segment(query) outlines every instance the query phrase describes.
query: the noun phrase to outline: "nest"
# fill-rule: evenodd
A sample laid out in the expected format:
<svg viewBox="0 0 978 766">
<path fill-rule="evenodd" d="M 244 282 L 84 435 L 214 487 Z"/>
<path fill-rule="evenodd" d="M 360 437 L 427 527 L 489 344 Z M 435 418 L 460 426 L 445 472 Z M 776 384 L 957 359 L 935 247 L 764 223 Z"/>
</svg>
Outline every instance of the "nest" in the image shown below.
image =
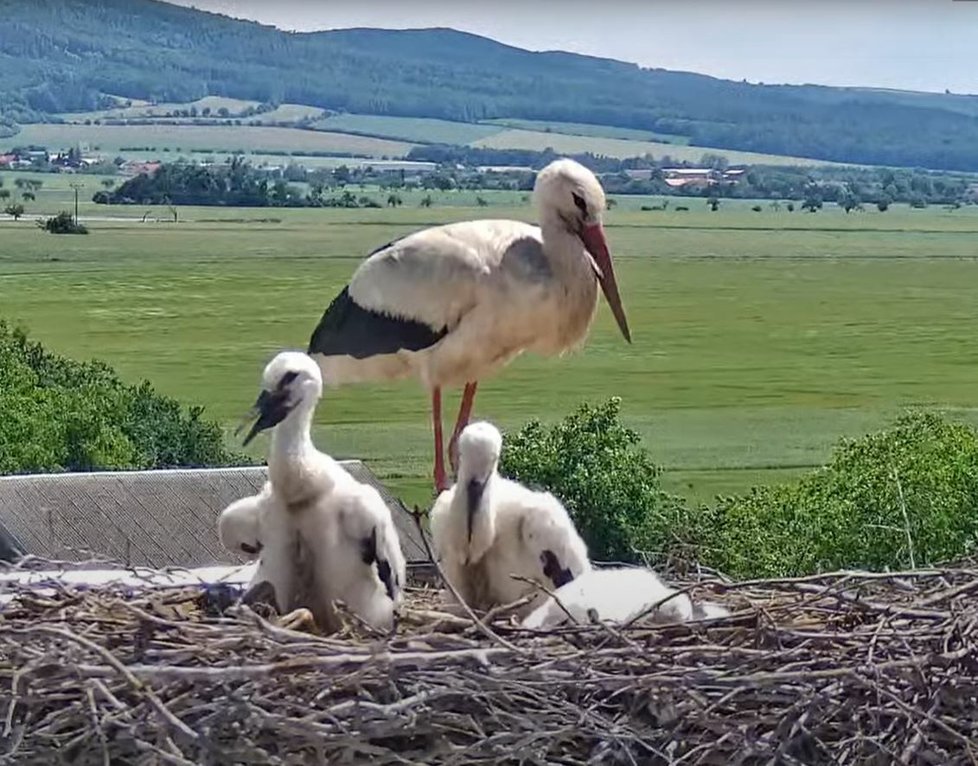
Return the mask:
<svg viewBox="0 0 978 766">
<path fill-rule="evenodd" d="M 975 764 L 978 753 L 978 664 L 976 654 L 978 568 L 960 567 L 885 575 L 848 572 L 788 580 L 741 583 L 702 581 L 688 584 L 693 595 L 722 601 L 734 611 L 729 618 L 681 625 L 575 626 L 539 633 L 522 630 L 504 610 L 476 620 L 446 614 L 437 589 L 414 587 L 395 633 L 381 636 L 354 624 L 329 637 L 288 629 L 235 601 L 235 594 L 222 588 L 136 591 L 108 587 L 91 590 L 23 588 L 0 612 L 0 761 L 21 764 L 353 764 L 838 764 Z"/>
</svg>

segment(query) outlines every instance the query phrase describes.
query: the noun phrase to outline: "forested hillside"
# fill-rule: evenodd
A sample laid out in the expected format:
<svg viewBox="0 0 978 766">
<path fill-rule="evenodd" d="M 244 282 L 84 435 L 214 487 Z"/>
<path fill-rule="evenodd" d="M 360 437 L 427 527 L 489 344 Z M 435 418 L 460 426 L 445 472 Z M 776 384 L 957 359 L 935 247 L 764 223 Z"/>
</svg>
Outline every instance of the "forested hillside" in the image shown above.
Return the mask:
<svg viewBox="0 0 978 766">
<path fill-rule="evenodd" d="M 135 99 L 190 101 L 210 94 L 269 102 L 288 102 L 369 114 L 435 117 L 466 121 L 506 117 L 606 124 L 687 136 L 694 145 L 803 156 L 845 162 L 978 170 L 978 97 L 806 86 L 772 86 L 730 82 L 696 74 L 642 69 L 632 64 L 565 53 L 532 53 L 472 35 L 441 29 L 405 31 L 353 30 L 298 34 L 149 0 L 0 0 L 0 123 L 35 121 L 59 112 L 93 109 L 105 104 L 105 93 Z"/>
</svg>

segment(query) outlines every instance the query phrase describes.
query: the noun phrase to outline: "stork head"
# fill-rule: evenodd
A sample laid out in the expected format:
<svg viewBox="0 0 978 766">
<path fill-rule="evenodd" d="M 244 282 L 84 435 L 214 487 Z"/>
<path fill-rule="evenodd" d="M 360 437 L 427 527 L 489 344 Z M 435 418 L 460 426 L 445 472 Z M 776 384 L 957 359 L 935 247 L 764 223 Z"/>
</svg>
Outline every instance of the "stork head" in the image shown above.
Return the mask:
<svg viewBox="0 0 978 766">
<path fill-rule="evenodd" d="M 620 330 L 627 341 L 631 342 L 630 332 L 620 296 L 610 253 L 603 228 L 602 216 L 607 204 L 603 188 L 594 174 L 578 162 L 567 158 L 552 162 L 540 171 L 535 182 L 534 197 L 542 219 L 555 221 L 580 238 Z"/>
<path fill-rule="evenodd" d="M 458 478 L 460 486 L 456 492 L 464 487 L 467 516 L 467 532 L 468 542 L 471 548 L 473 534 L 478 532 L 477 527 L 492 524 L 492 519 L 485 513 L 479 514 L 486 487 L 489 481 L 496 473 L 502 445 L 501 433 L 490 423 L 482 421 L 469 424 L 462 432 L 458 440 L 459 458 Z"/>
<path fill-rule="evenodd" d="M 260 432 L 274 427 L 283 421 L 297 408 L 314 406 L 322 394 L 322 376 L 319 366 L 305 353 L 285 350 L 274 357 L 265 368 L 262 377 L 262 389 L 252 409 L 235 433 L 240 431 L 248 421 L 254 423 L 242 444 L 246 445 Z"/>
</svg>

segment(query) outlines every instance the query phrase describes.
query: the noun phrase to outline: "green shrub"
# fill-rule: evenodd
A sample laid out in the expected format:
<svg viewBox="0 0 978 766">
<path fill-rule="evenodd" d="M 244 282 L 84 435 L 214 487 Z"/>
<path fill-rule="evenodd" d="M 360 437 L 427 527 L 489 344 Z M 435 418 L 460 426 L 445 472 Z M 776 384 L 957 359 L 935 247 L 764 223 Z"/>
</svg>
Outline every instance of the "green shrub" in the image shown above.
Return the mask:
<svg viewBox="0 0 978 766">
<path fill-rule="evenodd" d="M 620 399 L 614 398 L 600 406 L 582 405 L 577 411 L 549 428 L 535 420 L 505 439 L 501 463 L 501 473 L 526 484 L 550 490 L 564 502 L 580 533 L 588 545 L 591 558 L 601 560 L 636 561 L 645 558 L 657 560 L 684 555 L 697 542 L 689 511 L 682 502 L 662 491 L 659 479 L 660 471 L 641 446 L 638 434 L 622 425 L 619 419 Z"/>
<path fill-rule="evenodd" d="M 30 341 L 22 331 L 13 330 L 0 321 L 0 413 L 0 474 L 46 471 L 84 471 L 98 469 L 139 469 L 187 466 L 211 466 L 241 463 L 246 460 L 227 451 L 219 425 L 202 419 L 202 408 L 183 409 L 176 401 L 155 392 L 147 382 L 133 386 L 122 382 L 110 367 L 99 362 L 77 362 L 46 351 L 40 344 Z"/>
<path fill-rule="evenodd" d="M 39 227 L 53 234 L 88 234 L 87 228 L 82 224 L 76 222 L 71 214 L 67 211 L 63 211 L 54 216 L 38 222 Z"/>
<path fill-rule="evenodd" d="M 968 426 L 949 422 L 932 413 L 911 413 L 899 418 L 892 428 L 854 440 L 843 440 L 828 465 L 795 483 L 755 489 L 744 495 L 720 500 L 712 517 L 713 530 L 709 546 L 703 550 L 703 562 L 736 577 L 791 576 L 843 568 L 879 570 L 928 565 L 972 554 L 978 542 L 978 432 Z"/>
</svg>

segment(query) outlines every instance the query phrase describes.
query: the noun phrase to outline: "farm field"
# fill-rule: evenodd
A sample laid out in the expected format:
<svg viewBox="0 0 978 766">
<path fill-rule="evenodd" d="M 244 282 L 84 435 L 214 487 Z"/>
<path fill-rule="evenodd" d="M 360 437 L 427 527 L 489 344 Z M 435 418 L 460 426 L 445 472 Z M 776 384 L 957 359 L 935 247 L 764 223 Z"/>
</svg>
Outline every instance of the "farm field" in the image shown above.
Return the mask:
<svg viewBox="0 0 978 766">
<path fill-rule="evenodd" d="M 520 149 L 541 151 L 549 147 L 560 154 L 572 154 L 586 152 L 620 158 L 649 155 L 659 158 L 667 155 L 678 161 L 698 162 L 706 153 L 722 155 L 732 164 L 805 165 L 818 165 L 835 164 L 819 160 L 692 146 L 650 141 L 638 141 L 590 136 L 569 135 L 560 133 L 517 129 L 509 129 L 474 142 L 473 146 L 500 149 Z"/>
<path fill-rule="evenodd" d="M 205 149 L 228 152 L 255 152 L 268 151 L 349 153 L 378 157 L 402 157 L 412 147 L 408 143 L 341 133 L 334 133 L 275 127 L 176 125 L 159 124 L 139 126 L 98 125 L 33 124 L 23 126 L 20 132 L 14 136 L 0 140 L 0 149 L 31 144 L 53 147 L 67 147 L 83 144 L 104 153 L 139 147 L 143 156 L 158 157 L 164 148 L 189 151 Z"/>
<path fill-rule="evenodd" d="M 608 232 L 636 342 L 623 343 L 603 302 L 591 340 L 583 351 L 556 361 L 527 356 L 481 386 L 475 414 L 513 429 L 532 417 L 555 420 L 583 401 L 621 395 L 624 415 L 666 470 L 667 486 L 698 500 L 795 474 L 822 461 L 836 438 L 877 428 L 904 406 L 936 406 L 977 421 L 978 315 L 974 310 L 974 285 L 978 276 L 978 210 L 906 210 L 846 216 L 833 208 L 816 215 L 751 212 L 741 205 L 719 210 L 651 213 L 617 208 L 608 214 Z M 253 400 L 262 363 L 281 347 L 302 347 L 326 305 L 369 249 L 423 225 L 486 215 L 533 218 L 529 207 L 501 198 L 493 208 L 438 207 L 373 210 L 181 209 L 179 224 L 92 221 L 88 237 L 56 237 L 43 233 L 29 220 L 0 222 L 0 316 L 26 326 L 32 335 L 57 351 L 79 358 L 102 357 L 129 379 L 148 378 L 161 390 L 189 403 L 201 403 L 230 430 Z M 426 398 L 417 383 L 342 389 L 328 394 L 317 416 L 317 441 L 337 456 L 359 456 L 409 500 L 425 499 L 431 440 Z M 123 215 L 143 212 L 85 204 L 82 213 Z M 55 207 L 69 194 L 53 184 L 45 187 Z M 455 396 L 444 407 L 453 414 Z"/>
<path fill-rule="evenodd" d="M 503 131 L 502 127 L 492 125 L 456 122 L 431 118 L 417 118 L 351 114 L 339 114 L 319 120 L 313 124 L 317 129 L 356 133 L 411 142 L 426 143 L 466 144 Z"/>
<path fill-rule="evenodd" d="M 204 151 L 220 155 L 242 151 L 254 156 L 284 151 L 305 164 L 322 166 L 328 158 L 311 158 L 304 153 L 332 153 L 396 158 L 405 156 L 414 144 L 441 143 L 500 149 L 544 150 L 548 147 L 563 154 L 589 153 L 624 158 L 651 154 L 656 157 L 670 156 L 677 161 L 699 162 L 705 153 L 722 155 L 732 164 L 813 165 L 834 164 L 819 160 L 687 145 L 686 137 L 598 125 L 507 119 L 465 123 L 438 119 L 342 114 L 316 120 L 313 129 L 274 127 L 270 123 L 300 119 L 321 114 L 323 110 L 298 104 L 283 104 L 274 111 L 243 118 L 244 125 L 224 125 L 222 120 L 214 120 L 215 124 L 193 125 L 160 116 L 177 109 L 210 107 L 212 114 L 223 106 L 234 114 L 257 103 L 209 97 L 187 104 L 134 105 L 95 112 L 60 115 L 68 123 L 25 125 L 16 136 L 0 140 L 0 150 L 30 143 L 64 149 L 78 144 L 135 159 L 159 159 L 165 151 L 191 155 Z M 137 118 L 155 115 L 158 121 L 150 125 L 85 125 L 84 121 L 102 118 Z"/>
<path fill-rule="evenodd" d="M 584 123 L 574 123 L 554 121 L 544 121 L 524 119 L 503 118 L 483 121 L 483 124 L 534 131 L 552 132 L 573 135 L 641 141 L 652 141 L 683 145 L 688 144 L 688 137 L 679 135 L 663 134 L 643 130 Z"/>
<path fill-rule="evenodd" d="M 119 106 L 96 111 L 64 113 L 59 116 L 67 122 L 83 122 L 87 119 L 126 119 L 150 117 L 161 117 L 176 110 L 189 110 L 192 106 L 200 113 L 206 107 L 216 114 L 220 108 L 226 108 L 230 114 L 237 114 L 249 107 L 256 107 L 260 102 L 216 96 L 208 96 L 192 102 L 183 103 L 167 102 L 152 104 L 135 100 L 131 106 Z"/>
</svg>

